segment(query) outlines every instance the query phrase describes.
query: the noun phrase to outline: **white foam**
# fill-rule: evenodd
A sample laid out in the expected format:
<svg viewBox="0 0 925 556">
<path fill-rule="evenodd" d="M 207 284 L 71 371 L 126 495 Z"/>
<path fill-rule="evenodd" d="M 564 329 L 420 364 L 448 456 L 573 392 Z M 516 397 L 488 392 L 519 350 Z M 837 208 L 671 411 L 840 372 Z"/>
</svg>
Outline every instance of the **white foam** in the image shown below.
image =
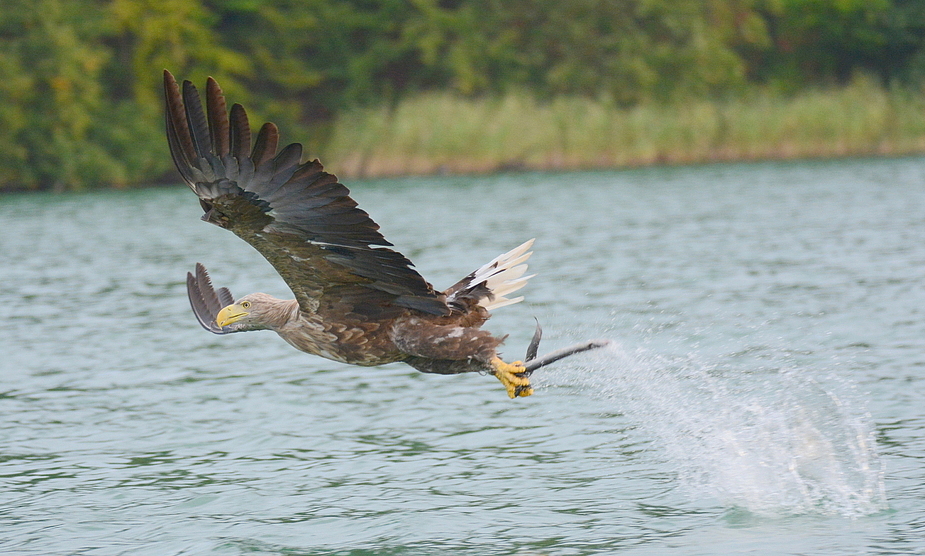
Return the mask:
<svg viewBox="0 0 925 556">
<path fill-rule="evenodd" d="M 877 452 L 871 420 L 863 401 L 842 378 L 828 377 L 824 385 L 798 368 L 784 368 L 741 371 L 705 365 L 689 357 L 672 360 L 642 351 L 628 352 L 615 343 L 583 358 L 589 368 L 551 375 L 557 383 L 571 382 L 589 393 L 597 393 L 613 401 L 614 407 L 636 424 L 640 433 L 652 439 L 656 449 L 674 470 L 680 483 L 695 498 L 712 498 L 729 507 L 771 516 L 814 514 L 854 517 L 875 513 L 887 508 L 882 468 Z"/>
</svg>

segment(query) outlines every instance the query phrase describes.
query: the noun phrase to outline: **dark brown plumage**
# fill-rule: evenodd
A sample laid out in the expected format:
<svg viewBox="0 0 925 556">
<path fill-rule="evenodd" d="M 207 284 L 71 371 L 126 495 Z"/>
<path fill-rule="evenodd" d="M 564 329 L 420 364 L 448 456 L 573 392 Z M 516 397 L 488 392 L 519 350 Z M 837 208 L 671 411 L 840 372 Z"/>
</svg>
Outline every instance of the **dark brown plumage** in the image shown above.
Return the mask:
<svg viewBox="0 0 925 556">
<path fill-rule="evenodd" d="M 442 293 L 435 290 L 379 232 L 377 224 L 349 197 L 349 191 L 316 160 L 302 163 L 302 146 L 295 142 L 279 150 L 279 134 L 275 124 L 264 124 L 253 141 L 245 110 L 237 103 L 228 112 L 222 91 L 211 77 L 207 82 L 205 111 L 196 88 L 187 80 L 180 89 L 170 72 L 164 71 L 167 135 L 173 159 L 183 179 L 199 197 L 206 221 L 228 229 L 256 248 L 273 266 L 296 295 L 294 300 L 279 300 L 264 294 L 251 294 L 235 301 L 226 287 L 214 291 L 205 268 L 197 263 L 196 274 L 188 274 L 188 290 L 192 307 L 201 325 L 216 334 L 271 328 L 297 349 L 342 362 L 368 366 L 403 361 L 423 372 L 450 374 L 480 370 L 498 376 L 512 398 L 533 393 L 523 365 L 502 363 L 495 352 L 503 340 L 481 329 L 492 309 L 521 300 L 503 297 L 523 286 L 529 277 L 523 277 L 532 240 L 490 262 Z"/>
</svg>

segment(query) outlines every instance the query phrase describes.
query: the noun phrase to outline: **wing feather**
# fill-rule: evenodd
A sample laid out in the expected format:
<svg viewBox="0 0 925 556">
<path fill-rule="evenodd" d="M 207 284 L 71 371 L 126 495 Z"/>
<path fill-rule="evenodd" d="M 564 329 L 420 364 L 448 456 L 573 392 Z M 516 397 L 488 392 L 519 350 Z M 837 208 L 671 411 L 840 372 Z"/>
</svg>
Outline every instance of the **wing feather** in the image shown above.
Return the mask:
<svg viewBox="0 0 925 556">
<path fill-rule="evenodd" d="M 218 84 L 213 78 L 209 77 L 207 81 L 207 105 L 209 132 L 212 142 L 212 152 L 220 158 L 224 159 L 229 153 L 230 131 L 229 119 L 226 107 L 225 99 Z"/>
<path fill-rule="evenodd" d="M 279 150 L 279 132 L 274 124 L 263 124 L 251 148 L 251 128 L 244 109 L 236 103 L 226 115 L 226 103 L 220 87 L 211 77 L 207 83 L 205 112 L 196 88 L 187 80 L 180 88 L 171 74 L 165 70 L 165 83 L 168 144 L 179 173 L 199 197 L 205 213 L 202 219 L 228 229 L 255 247 L 276 269 L 295 294 L 303 311 L 316 311 L 320 304 L 349 304 L 355 314 L 387 314 L 389 307 L 410 308 L 437 315 L 450 313 L 444 297 L 422 278 L 407 258 L 388 247 L 392 245 L 379 233 L 379 227 L 351 198 L 347 189 L 316 160 L 302 163 L 303 146 L 295 142 Z M 189 297 L 198 316 L 210 316 L 214 299 L 200 296 L 198 306 L 192 289 Z M 191 277 L 201 292 L 212 289 Z"/>
<path fill-rule="evenodd" d="M 230 114 L 231 137 L 230 138 L 230 154 L 240 162 L 247 159 L 251 150 L 251 133 L 248 119 L 244 110 L 240 104 L 234 104 L 231 109 Z M 173 112 L 170 116 L 173 117 Z"/>
<path fill-rule="evenodd" d="M 191 142 L 195 151 L 195 155 L 199 158 L 204 158 L 206 153 L 210 152 L 209 125 L 205 114 L 203 110 L 200 97 L 197 88 L 189 81 L 184 81 L 182 91 L 186 117 L 188 124 L 187 128 L 190 133 Z"/>
<path fill-rule="evenodd" d="M 192 142 L 178 85 L 172 75 L 165 73 L 165 78 L 167 121 L 167 129 L 168 141 L 172 157 L 178 170 L 187 183 L 191 185 L 194 180 L 191 170 L 196 156 Z"/>
<path fill-rule="evenodd" d="M 222 328 L 217 325 L 216 318 L 220 310 L 234 301 L 233 296 L 227 288 L 222 287 L 217 290 L 213 289 L 211 280 L 203 264 L 196 263 L 195 274 L 187 273 L 187 287 L 189 300 L 194 313 L 201 326 L 207 330 L 216 334 L 223 334 L 247 330 L 243 325 L 233 324 Z"/>
<path fill-rule="evenodd" d="M 274 157 L 278 148 L 279 134 L 277 126 L 272 123 L 265 123 L 258 132 L 251 158 L 254 162 L 255 166 L 259 168 L 266 162 Z"/>
</svg>

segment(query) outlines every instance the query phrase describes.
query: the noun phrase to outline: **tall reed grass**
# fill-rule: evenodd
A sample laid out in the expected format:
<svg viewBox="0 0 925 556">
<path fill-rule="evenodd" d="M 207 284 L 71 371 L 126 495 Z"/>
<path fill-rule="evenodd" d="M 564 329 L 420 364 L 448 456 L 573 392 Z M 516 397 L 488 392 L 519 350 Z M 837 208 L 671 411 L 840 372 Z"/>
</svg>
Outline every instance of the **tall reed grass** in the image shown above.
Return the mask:
<svg viewBox="0 0 925 556">
<path fill-rule="evenodd" d="M 393 109 L 357 109 L 341 114 L 323 156 L 329 167 L 346 177 L 439 173 L 479 173 L 510 169 L 554 170 L 620 167 L 670 163 L 925 153 L 925 92 L 909 89 L 886 89 L 869 80 L 859 79 L 842 88 L 803 91 L 791 97 L 761 89 L 730 100 L 695 100 L 665 104 L 645 104 L 629 108 L 582 98 L 559 98 L 543 103 L 528 94 L 509 94 L 500 98 L 464 99 L 448 93 L 432 93 L 408 99 Z"/>
</svg>

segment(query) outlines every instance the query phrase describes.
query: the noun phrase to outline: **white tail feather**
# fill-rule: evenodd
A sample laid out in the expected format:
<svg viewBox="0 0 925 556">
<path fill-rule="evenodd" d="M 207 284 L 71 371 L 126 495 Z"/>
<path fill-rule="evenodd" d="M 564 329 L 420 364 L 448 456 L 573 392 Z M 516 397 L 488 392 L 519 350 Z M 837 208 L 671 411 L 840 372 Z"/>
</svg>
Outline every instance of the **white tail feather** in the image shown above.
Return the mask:
<svg viewBox="0 0 925 556">
<path fill-rule="evenodd" d="M 488 305 L 483 305 L 487 310 L 492 311 L 499 308 L 521 302 L 524 298 L 524 296 L 517 296 L 519 297 L 509 299 L 496 297 L 494 301 L 488 303 Z"/>
<path fill-rule="evenodd" d="M 479 304 L 489 311 L 523 301 L 523 296 L 509 299 L 504 296 L 522 288 L 533 275 L 524 277 L 528 267 L 525 261 L 533 254 L 529 250 L 535 239 L 531 239 L 512 250 L 499 256 L 476 271 L 470 283 L 473 287 L 483 282 L 492 293 L 491 300 L 487 297 L 480 300 Z"/>
</svg>

